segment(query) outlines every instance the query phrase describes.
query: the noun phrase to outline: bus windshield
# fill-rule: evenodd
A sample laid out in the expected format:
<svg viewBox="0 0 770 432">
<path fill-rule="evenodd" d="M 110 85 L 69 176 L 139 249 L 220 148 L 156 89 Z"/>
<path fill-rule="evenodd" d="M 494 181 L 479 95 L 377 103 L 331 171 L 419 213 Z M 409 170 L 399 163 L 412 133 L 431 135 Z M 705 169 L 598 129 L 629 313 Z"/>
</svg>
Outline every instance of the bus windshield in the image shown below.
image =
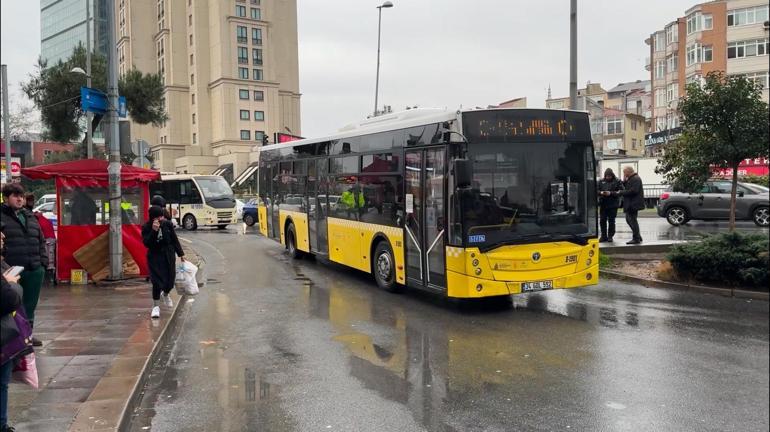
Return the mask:
<svg viewBox="0 0 770 432">
<path fill-rule="evenodd" d="M 195 177 L 196 182 L 204 198 L 207 202 L 212 200 L 227 199 L 234 200 L 233 192 L 226 180 L 224 178 L 211 176 L 212 177 Z"/>
<path fill-rule="evenodd" d="M 473 183 L 471 188 L 459 191 L 460 216 L 463 226 L 463 236 L 468 246 L 475 246 L 486 250 L 506 244 L 564 240 L 585 244 L 588 236 L 596 234 L 595 192 L 592 147 L 589 143 L 552 142 L 524 143 L 502 143 L 488 142 L 471 145 L 468 153 L 473 163 Z"/>
</svg>

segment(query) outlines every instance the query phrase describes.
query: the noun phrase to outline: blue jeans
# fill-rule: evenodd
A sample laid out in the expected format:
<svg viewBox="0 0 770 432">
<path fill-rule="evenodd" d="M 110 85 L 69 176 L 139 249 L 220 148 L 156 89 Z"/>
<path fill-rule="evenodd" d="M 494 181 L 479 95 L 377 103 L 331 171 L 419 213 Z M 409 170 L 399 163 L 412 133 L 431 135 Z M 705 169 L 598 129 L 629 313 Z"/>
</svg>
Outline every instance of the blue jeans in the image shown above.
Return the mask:
<svg viewBox="0 0 770 432">
<path fill-rule="evenodd" d="M 0 427 L 4 428 L 7 426 L 8 418 L 8 388 L 11 378 L 13 366 L 13 360 L 11 360 L 0 366 Z"/>
</svg>

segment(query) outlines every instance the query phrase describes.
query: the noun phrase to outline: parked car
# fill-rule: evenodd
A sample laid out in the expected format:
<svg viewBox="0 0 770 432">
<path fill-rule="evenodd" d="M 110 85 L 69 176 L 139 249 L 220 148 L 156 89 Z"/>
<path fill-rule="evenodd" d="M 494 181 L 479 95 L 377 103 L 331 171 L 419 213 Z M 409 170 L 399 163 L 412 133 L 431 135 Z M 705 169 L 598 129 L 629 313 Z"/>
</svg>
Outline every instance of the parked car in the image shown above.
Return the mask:
<svg viewBox="0 0 770 432">
<path fill-rule="evenodd" d="M 57 216 L 55 212 L 56 208 L 55 195 L 54 196 L 54 201 L 50 201 L 45 203 L 40 204 L 33 208 L 33 212 L 41 212 L 45 218 L 52 222 L 55 228 L 57 225 Z"/>
<path fill-rule="evenodd" d="M 35 207 L 38 207 L 44 204 L 53 202 L 54 204 L 56 201 L 56 194 L 46 194 L 38 198 L 38 199 L 35 203 Z"/>
<path fill-rule="evenodd" d="M 710 180 L 698 193 L 684 193 L 674 191 L 670 188 L 661 194 L 657 209 L 658 216 L 665 218 L 671 225 L 676 226 L 685 224 L 691 220 L 729 220 L 731 189 L 732 185 L 730 181 L 724 180 Z M 766 227 L 770 225 L 770 196 L 767 191 L 745 183 L 739 182 L 737 186 L 736 209 L 736 220 L 753 220 L 756 225 Z"/>
<path fill-rule="evenodd" d="M 258 221 L 257 200 L 255 197 L 246 202 L 242 209 L 242 219 L 244 223 L 248 226 L 252 226 Z"/>
</svg>

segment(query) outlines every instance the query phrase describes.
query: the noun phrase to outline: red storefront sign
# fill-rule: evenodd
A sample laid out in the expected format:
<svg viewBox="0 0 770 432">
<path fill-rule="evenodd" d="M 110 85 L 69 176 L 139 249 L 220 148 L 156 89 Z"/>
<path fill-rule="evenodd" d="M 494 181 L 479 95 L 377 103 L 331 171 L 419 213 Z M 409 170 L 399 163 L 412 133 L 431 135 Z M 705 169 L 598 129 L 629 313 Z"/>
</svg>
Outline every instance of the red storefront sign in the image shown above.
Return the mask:
<svg viewBox="0 0 770 432">
<path fill-rule="evenodd" d="M 760 157 L 761 158 L 746 159 L 741 162 L 738 168 L 738 176 L 745 176 L 750 175 L 759 176 L 767 176 L 770 172 L 769 164 L 770 160 L 768 158 Z M 712 171 L 714 176 L 728 178 L 732 177 L 733 170 L 729 168 L 714 168 Z"/>
</svg>

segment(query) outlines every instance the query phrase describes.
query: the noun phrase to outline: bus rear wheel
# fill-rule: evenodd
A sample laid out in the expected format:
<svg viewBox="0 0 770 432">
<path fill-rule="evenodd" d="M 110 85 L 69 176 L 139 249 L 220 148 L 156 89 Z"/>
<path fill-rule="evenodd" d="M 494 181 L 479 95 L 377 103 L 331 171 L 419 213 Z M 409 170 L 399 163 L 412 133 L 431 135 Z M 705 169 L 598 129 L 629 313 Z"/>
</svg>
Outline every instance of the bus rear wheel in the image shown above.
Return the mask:
<svg viewBox="0 0 770 432">
<path fill-rule="evenodd" d="M 296 232 L 295 228 L 293 224 L 289 224 L 287 228 L 285 236 L 286 238 L 286 246 L 290 256 L 294 259 L 301 259 L 304 253 L 298 249 L 296 243 Z"/>
<path fill-rule="evenodd" d="M 396 283 L 395 268 L 395 262 L 393 253 L 391 248 L 387 241 L 382 241 L 376 246 L 373 258 L 373 271 L 374 277 L 379 287 L 384 290 L 391 292 L 399 292 L 400 286 Z"/>
<path fill-rule="evenodd" d="M 195 217 L 191 214 L 188 214 L 183 217 L 182 223 L 185 230 L 190 230 L 190 231 L 198 229 L 197 228 L 197 221 Z"/>
</svg>

